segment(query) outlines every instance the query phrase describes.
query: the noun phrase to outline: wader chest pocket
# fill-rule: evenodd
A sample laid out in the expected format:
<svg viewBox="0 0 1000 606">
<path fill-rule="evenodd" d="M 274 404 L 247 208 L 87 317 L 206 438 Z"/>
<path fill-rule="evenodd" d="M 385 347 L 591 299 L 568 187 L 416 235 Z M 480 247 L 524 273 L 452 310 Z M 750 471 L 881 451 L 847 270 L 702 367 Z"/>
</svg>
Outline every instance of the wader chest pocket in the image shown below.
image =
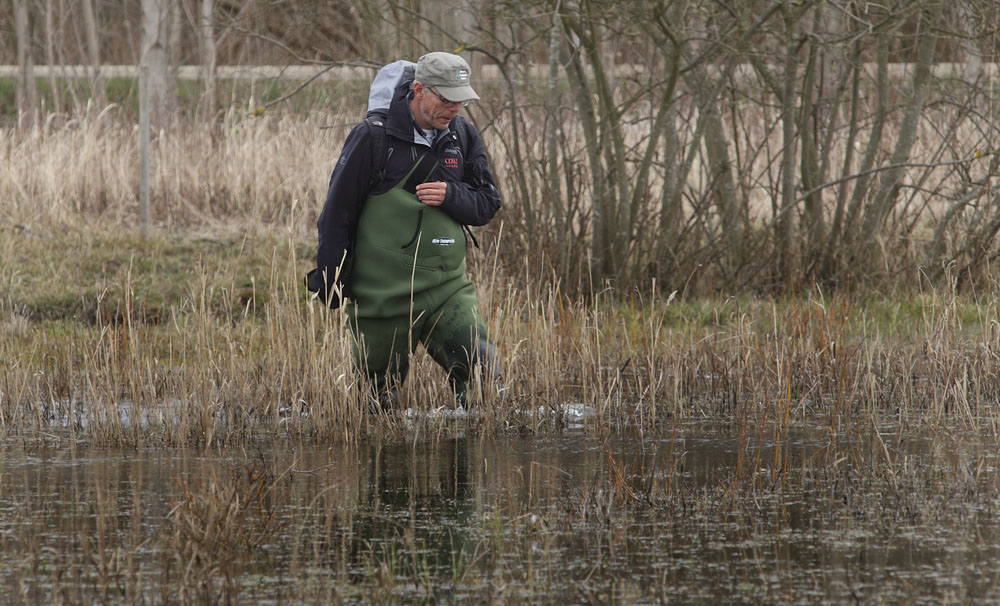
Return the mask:
<svg viewBox="0 0 1000 606">
<path fill-rule="evenodd" d="M 435 208 L 418 209 L 415 228 L 411 237 L 401 250 L 401 261 L 404 266 L 421 268 L 436 271 L 450 271 L 458 269 L 465 259 L 466 245 L 461 226 L 453 221 L 442 210 Z"/>
</svg>

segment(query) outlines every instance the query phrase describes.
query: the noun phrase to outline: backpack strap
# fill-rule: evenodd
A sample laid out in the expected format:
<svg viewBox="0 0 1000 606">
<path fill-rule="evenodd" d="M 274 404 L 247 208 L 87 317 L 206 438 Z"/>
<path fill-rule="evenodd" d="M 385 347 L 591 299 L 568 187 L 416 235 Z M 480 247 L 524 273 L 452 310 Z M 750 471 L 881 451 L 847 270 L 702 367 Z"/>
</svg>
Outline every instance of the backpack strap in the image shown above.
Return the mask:
<svg viewBox="0 0 1000 606">
<path fill-rule="evenodd" d="M 468 123 L 463 118 L 454 120 L 455 128 L 455 132 L 458 138 L 458 142 L 463 156 L 463 160 L 465 159 L 467 148 L 468 150 Z"/>
<path fill-rule="evenodd" d="M 372 169 L 369 184 L 369 191 L 383 180 L 387 163 L 386 144 L 387 138 L 385 124 L 383 119 L 375 114 L 366 118 L 365 122 L 368 126 L 370 135 L 371 147 Z"/>
</svg>

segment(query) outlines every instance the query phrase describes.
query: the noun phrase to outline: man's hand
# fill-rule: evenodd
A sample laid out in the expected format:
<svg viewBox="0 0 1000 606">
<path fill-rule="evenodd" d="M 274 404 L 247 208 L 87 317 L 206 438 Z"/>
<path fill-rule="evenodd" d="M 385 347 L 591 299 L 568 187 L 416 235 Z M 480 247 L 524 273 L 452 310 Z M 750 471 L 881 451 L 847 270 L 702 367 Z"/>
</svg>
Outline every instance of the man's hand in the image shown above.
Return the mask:
<svg viewBox="0 0 1000 606">
<path fill-rule="evenodd" d="M 440 181 L 418 184 L 416 187 L 416 195 L 421 202 L 429 206 L 440 206 L 443 202 L 445 198 L 447 190 L 447 183 Z"/>
</svg>

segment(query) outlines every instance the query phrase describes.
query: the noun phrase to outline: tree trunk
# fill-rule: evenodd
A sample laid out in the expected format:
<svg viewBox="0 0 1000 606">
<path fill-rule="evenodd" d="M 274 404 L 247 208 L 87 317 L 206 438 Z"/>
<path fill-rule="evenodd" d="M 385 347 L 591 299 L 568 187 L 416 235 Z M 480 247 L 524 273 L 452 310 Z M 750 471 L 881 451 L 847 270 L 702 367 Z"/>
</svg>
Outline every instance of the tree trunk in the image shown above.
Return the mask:
<svg viewBox="0 0 1000 606">
<path fill-rule="evenodd" d="M 595 23 L 593 16 L 588 14 L 591 25 L 589 41 L 584 45 L 590 59 L 599 106 L 600 126 L 603 140 L 609 140 L 610 144 L 605 146 L 608 174 L 615 178 L 608 189 L 607 226 L 609 255 L 605 259 L 606 277 L 622 275 L 632 234 L 628 231 L 632 222 L 633 209 L 631 205 L 630 182 L 626 161 L 627 152 L 622 128 L 621 111 L 615 98 L 615 90 L 613 83 L 615 64 L 607 65 L 603 45 L 599 42 L 601 35 L 599 31 L 600 25 Z"/>
<path fill-rule="evenodd" d="M 782 94 L 782 165 L 781 201 L 777 225 L 779 276 L 784 285 L 792 276 L 796 262 L 792 257 L 796 213 L 794 208 L 797 181 L 796 166 L 798 136 L 796 107 L 798 99 L 795 88 L 798 76 L 798 29 L 797 18 L 791 14 L 791 9 L 784 9 L 786 29 L 785 38 L 786 45 L 785 69 Z"/>
<path fill-rule="evenodd" d="M 19 71 L 16 89 L 16 99 L 19 123 L 26 121 L 33 122 L 36 110 L 37 92 L 34 73 L 34 64 L 31 49 L 31 22 L 27 0 L 12 0 L 13 4 L 17 59 Z"/>
<path fill-rule="evenodd" d="M 208 122 L 214 120 L 216 109 L 216 73 L 217 55 L 214 28 L 214 0 L 201 0 L 200 11 L 200 30 L 202 46 L 204 77 L 204 90 L 202 102 L 202 120 Z"/>
<path fill-rule="evenodd" d="M 859 176 L 855 182 L 844 225 L 842 239 L 844 243 L 852 246 L 861 240 L 857 232 L 858 222 L 864 214 L 863 205 L 868 192 L 868 185 L 871 179 L 869 172 L 874 166 L 882 143 L 882 136 L 887 118 L 890 86 L 888 72 L 889 48 L 889 37 L 886 31 L 878 33 L 876 57 L 876 105 L 865 153 L 858 171 Z"/>
<path fill-rule="evenodd" d="M 940 21 L 944 2 L 933 2 L 930 9 L 925 11 L 922 19 L 925 30 L 921 35 L 912 83 L 912 96 L 907 106 L 893 153 L 889 164 L 899 165 L 908 161 L 915 141 L 929 86 L 937 39 L 937 34 L 934 29 Z M 862 242 L 871 242 L 882 228 L 885 221 L 892 209 L 904 174 L 904 168 L 898 167 L 887 170 L 870 210 L 866 215 L 862 231 Z"/>
<path fill-rule="evenodd" d="M 694 93 L 699 113 L 699 118 L 702 122 L 709 177 L 713 190 L 712 194 L 719 219 L 719 227 L 726 236 L 736 239 L 740 230 L 737 190 L 729 144 L 719 105 L 718 91 L 722 89 L 720 81 L 713 80 L 706 69 L 700 68 L 687 72 L 685 78 L 689 87 Z"/>
<path fill-rule="evenodd" d="M 167 42 L 168 66 L 175 66 L 179 65 L 181 61 L 182 39 L 182 17 L 181 0 L 167 0 L 168 24 L 168 35 Z"/>
<path fill-rule="evenodd" d="M 680 43 L 669 22 L 669 15 L 664 11 L 655 15 L 658 31 L 663 36 L 657 39 L 655 49 L 664 60 L 663 75 L 659 103 L 655 104 L 650 100 L 650 116 L 651 126 L 646 146 L 632 182 L 631 213 L 629 217 L 628 233 L 631 240 L 635 240 L 640 211 L 647 208 L 646 200 L 652 196 L 649 190 L 650 175 L 657 153 L 660 149 L 660 139 L 667 138 L 664 153 L 664 189 L 673 189 L 672 179 L 676 169 L 673 165 L 676 152 L 676 134 L 672 137 L 667 133 L 675 131 L 676 112 L 674 108 L 676 86 L 680 76 L 680 66 L 682 54 Z M 629 257 L 635 256 L 632 250 Z"/>
<path fill-rule="evenodd" d="M 851 174 L 854 163 L 855 145 L 858 139 L 859 128 L 858 121 L 859 107 L 861 102 L 860 79 L 860 71 L 859 67 L 861 52 L 859 43 L 854 40 L 848 62 L 851 81 L 850 106 L 848 121 L 848 132 L 846 141 L 844 145 L 844 153 L 841 171 L 842 177 Z M 835 208 L 828 237 L 825 246 L 822 272 L 823 276 L 828 278 L 834 275 L 838 269 L 835 260 L 839 257 L 837 250 L 841 244 L 841 237 L 847 211 L 847 201 L 849 181 L 845 179 L 838 188 Z"/>
<path fill-rule="evenodd" d="M 827 133 L 831 134 L 837 120 L 836 109 L 839 105 L 840 91 L 832 89 L 833 74 L 824 73 L 821 65 L 823 49 L 821 44 L 816 43 L 820 36 L 820 10 L 815 9 L 813 15 L 812 34 L 807 37 L 808 52 L 799 123 L 801 147 L 800 159 L 801 187 L 802 191 L 810 191 L 823 181 L 829 162 L 829 153 L 833 138 L 823 140 L 821 136 L 823 121 L 830 125 Z M 804 200 L 804 218 L 807 237 L 805 247 L 813 259 L 827 239 L 822 194 L 817 192 Z M 829 104 L 830 111 L 824 115 L 825 102 Z"/>
<path fill-rule="evenodd" d="M 593 124 L 583 130 L 587 133 L 588 153 L 594 184 L 594 252 L 595 286 L 607 279 L 626 275 L 624 264 L 631 241 L 630 226 L 633 222 L 632 214 L 629 177 L 626 160 L 627 152 L 622 129 L 622 111 L 615 97 L 615 90 L 610 81 L 615 65 L 606 66 L 604 48 L 599 38 L 602 25 L 591 11 L 590 3 L 583 3 L 577 16 L 562 15 L 562 19 L 577 45 L 577 52 L 585 55 L 591 69 L 592 75 L 586 75 L 578 56 L 574 53 L 573 64 L 575 80 L 573 89 L 584 121 L 593 120 Z M 591 96 L 597 100 L 596 107 L 591 104 Z"/>
<path fill-rule="evenodd" d="M 93 4 L 93 0 L 82 0 L 81 2 L 87 47 L 87 58 L 89 62 L 88 78 L 91 90 L 91 96 L 98 113 L 107 105 L 106 95 L 103 81 L 100 76 L 101 60 L 96 18 Z"/>
<path fill-rule="evenodd" d="M 150 124 L 155 128 L 160 128 L 172 122 L 174 105 L 173 86 L 169 73 L 168 58 L 169 20 L 168 0 L 142 0 L 142 23 L 141 64 L 147 71 L 146 85 L 149 103 Z"/>
<path fill-rule="evenodd" d="M 601 154 L 598 142 L 599 138 L 597 121 L 591 93 L 587 86 L 587 76 L 580 60 L 579 52 L 572 52 L 567 72 L 568 79 L 577 107 L 577 114 L 583 130 L 591 180 L 592 219 L 591 224 L 591 251 L 593 266 L 593 278 L 598 286 L 603 281 L 605 268 L 605 258 L 609 255 L 606 219 L 608 209 L 606 183 L 603 177 Z"/>
<path fill-rule="evenodd" d="M 555 209 L 555 223 L 558 234 L 567 234 L 566 223 L 569 215 L 560 192 L 558 131 L 560 124 L 559 64 L 562 32 L 562 27 L 558 12 L 553 11 L 553 22 L 549 35 L 549 76 L 546 115 L 547 124 L 546 129 L 546 137 L 548 181 L 547 185 L 549 202 Z"/>
<path fill-rule="evenodd" d="M 55 75 L 55 68 L 57 61 L 55 56 L 54 43 L 56 38 L 55 25 L 55 12 L 53 4 L 53 0 L 45 0 L 45 41 L 46 61 L 49 67 L 49 80 L 53 101 L 53 111 L 57 114 L 62 114 L 62 101 L 57 79 Z"/>
</svg>

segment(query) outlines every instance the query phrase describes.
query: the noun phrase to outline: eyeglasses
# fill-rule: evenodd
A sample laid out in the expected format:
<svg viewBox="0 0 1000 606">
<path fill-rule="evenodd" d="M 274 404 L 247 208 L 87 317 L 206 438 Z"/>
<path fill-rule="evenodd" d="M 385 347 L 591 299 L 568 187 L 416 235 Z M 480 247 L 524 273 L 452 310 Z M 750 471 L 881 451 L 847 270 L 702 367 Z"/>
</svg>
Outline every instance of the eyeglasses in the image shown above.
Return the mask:
<svg viewBox="0 0 1000 606">
<path fill-rule="evenodd" d="M 427 87 L 432 93 L 440 102 L 446 106 L 451 107 L 467 107 L 471 101 L 458 102 L 460 101 L 451 101 L 445 98 L 432 87 Z"/>
</svg>

